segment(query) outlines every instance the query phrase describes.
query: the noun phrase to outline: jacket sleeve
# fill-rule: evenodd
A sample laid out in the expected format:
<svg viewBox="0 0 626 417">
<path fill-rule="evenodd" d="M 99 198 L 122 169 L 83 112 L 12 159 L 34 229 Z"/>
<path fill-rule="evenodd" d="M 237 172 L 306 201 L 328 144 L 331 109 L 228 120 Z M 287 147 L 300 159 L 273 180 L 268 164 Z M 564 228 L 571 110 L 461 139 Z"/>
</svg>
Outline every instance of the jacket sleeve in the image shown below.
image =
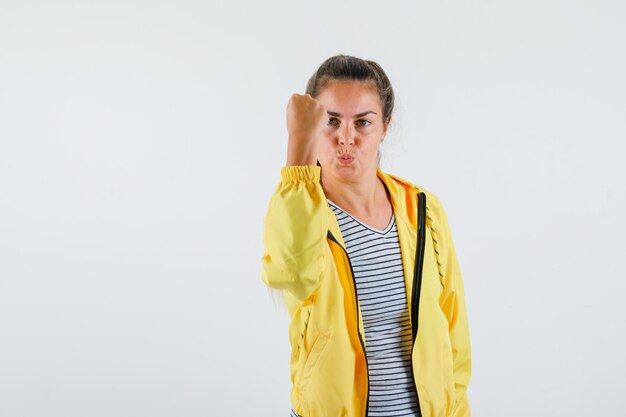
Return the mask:
<svg viewBox="0 0 626 417">
<path fill-rule="evenodd" d="M 443 289 L 439 300 L 440 306 L 447 319 L 449 326 L 449 334 L 453 359 L 453 374 L 455 389 L 455 402 L 452 413 L 452 417 L 470 417 L 470 407 L 466 391 L 469 383 L 471 372 L 471 351 L 468 319 L 466 309 L 462 276 L 446 213 L 441 202 L 437 199 L 439 226 L 438 236 L 441 241 L 438 244 L 443 282 Z"/>
<path fill-rule="evenodd" d="M 297 299 L 304 300 L 318 288 L 321 280 L 326 252 L 326 238 L 328 227 L 327 201 L 320 182 L 321 166 L 303 165 L 301 166 L 282 166 L 281 171 L 281 179 L 271 198 L 267 212 L 263 219 L 264 223 L 263 241 L 264 249 L 262 260 L 262 279 L 269 287 L 290 291 Z"/>
</svg>

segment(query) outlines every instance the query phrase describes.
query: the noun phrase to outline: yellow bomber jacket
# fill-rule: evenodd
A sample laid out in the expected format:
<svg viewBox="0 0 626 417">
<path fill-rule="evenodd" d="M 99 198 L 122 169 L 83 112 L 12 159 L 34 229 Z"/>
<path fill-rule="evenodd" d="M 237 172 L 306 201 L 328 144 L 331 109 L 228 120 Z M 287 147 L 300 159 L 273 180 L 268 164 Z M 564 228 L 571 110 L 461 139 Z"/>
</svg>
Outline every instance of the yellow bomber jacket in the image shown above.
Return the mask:
<svg viewBox="0 0 626 417">
<path fill-rule="evenodd" d="M 369 393 L 365 337 L 352 269 L 338 223 L 328 204 L 320 182 L 321 166 L 282 166 L 280 182 L 271 198 L 264 220 L 262 267 L 262 280 L 270 287 L 283 290 L 290 317 L 289 338 L 291 345 L 290 372 L 292 384 L 291 401 L 295 411 L 304 417 L 366 417 Z M 466 391 L 471 373 L 470 339 L 462 278 L 446 215 L 439 199 L 430 192 L 396 176 L 384 173 L 378 168 L 377 173 L 389 192 L 395 216 L 404 272 L 406 293 L 411 322 L 413 343 L 412 360 L 414 379 L 422 415 L 426 417 L 470 417 L 470 409 Z"/>
</svg>

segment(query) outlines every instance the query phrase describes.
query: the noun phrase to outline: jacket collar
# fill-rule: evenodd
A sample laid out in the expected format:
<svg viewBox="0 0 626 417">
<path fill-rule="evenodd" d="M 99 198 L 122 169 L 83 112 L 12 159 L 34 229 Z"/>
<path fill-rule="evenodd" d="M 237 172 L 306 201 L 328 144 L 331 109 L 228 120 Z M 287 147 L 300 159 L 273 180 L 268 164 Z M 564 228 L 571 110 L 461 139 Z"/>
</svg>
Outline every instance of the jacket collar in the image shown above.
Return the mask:
<svg viewBox="0 0 626 417">
<path fill-rule="evenodd" d="M 385 173 L 378 167 L 377 175 L 383 182 L 389 192 L 390 197 L 396 219 L 400 218 L 408 224 L 417 227 L 417 219 L 416 215 L 417 203 L 417 193 L 419 190 L 414 184 L 397 176 Z"/>
<path fill-rule="evenodd" d="M 378 167 L 376 174 L 382 181 L 388 190 L 396 222 L 402 224 L 410 230 L 415 230 L 417 227 L 417 197 L 416 195 L 419 190 L 416 186 L 408 181 L 394 175 L 385 173 Z M 340 244 L 345 247 L 345 243 L 342 237 L 339 226 L 333 211 L 328 206 L 328 212 L 330 231 Z"/>
</svg>

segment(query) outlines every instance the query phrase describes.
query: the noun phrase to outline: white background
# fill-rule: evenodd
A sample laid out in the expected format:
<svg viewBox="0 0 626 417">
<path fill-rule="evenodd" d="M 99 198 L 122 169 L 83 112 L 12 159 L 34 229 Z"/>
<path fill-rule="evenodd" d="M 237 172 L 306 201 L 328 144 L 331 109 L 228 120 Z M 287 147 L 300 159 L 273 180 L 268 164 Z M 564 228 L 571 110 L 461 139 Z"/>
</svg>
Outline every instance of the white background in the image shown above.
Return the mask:
<svg viewBox="0 0 626 417">
<path fill-rule="evenodd" d="M 0 1 L 0 416 L 287 416 L 290 403 L 288 315 L 260 280 L 262 219 L 286 156 L 285 108 L 291 93 L 303 93 L 308 78 L 326 57 L 343 53 L 377 61 L 390 76 L 397 98 L 392 130 L 382 148 L 382 170 L 404 177 L 440 196 L 448 214 L 465 284 L 473 354 L 473 372 L 468 393 L 474 416 L 624 416 L 625 335 L 625 240 L 624 142 L 626 138 L 626 3 L 619 1 L 434 1 L 430 2 L 328 1 L 217 2 L 195 1 Z"/>
</svg>

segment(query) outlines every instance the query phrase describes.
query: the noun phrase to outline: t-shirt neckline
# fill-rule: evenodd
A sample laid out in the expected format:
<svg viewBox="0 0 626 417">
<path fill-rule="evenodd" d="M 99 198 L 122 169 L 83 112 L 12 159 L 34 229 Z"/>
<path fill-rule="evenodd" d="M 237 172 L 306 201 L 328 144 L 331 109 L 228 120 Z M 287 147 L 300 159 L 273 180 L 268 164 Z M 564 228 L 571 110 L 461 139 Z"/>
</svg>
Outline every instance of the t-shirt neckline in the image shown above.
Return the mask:
<svg viewBox="0 0 626 417">
<path fill-rule="evenodd" d="M 392 214 L 389 222 L 387 226 L 382 230 L 376 228 L 372 226 L 366 224 L 361 221 L 352 215 L 347 211 L 329 199 L 327 199 L 327 202 L 337 208 L 343 212 L 355 221 L 364 227 L 370 230 L 379 234 L 386 235 L 392 228 L 394 223 L 395 217 L 393 210 L 392 209 Z"/>
</svg>

